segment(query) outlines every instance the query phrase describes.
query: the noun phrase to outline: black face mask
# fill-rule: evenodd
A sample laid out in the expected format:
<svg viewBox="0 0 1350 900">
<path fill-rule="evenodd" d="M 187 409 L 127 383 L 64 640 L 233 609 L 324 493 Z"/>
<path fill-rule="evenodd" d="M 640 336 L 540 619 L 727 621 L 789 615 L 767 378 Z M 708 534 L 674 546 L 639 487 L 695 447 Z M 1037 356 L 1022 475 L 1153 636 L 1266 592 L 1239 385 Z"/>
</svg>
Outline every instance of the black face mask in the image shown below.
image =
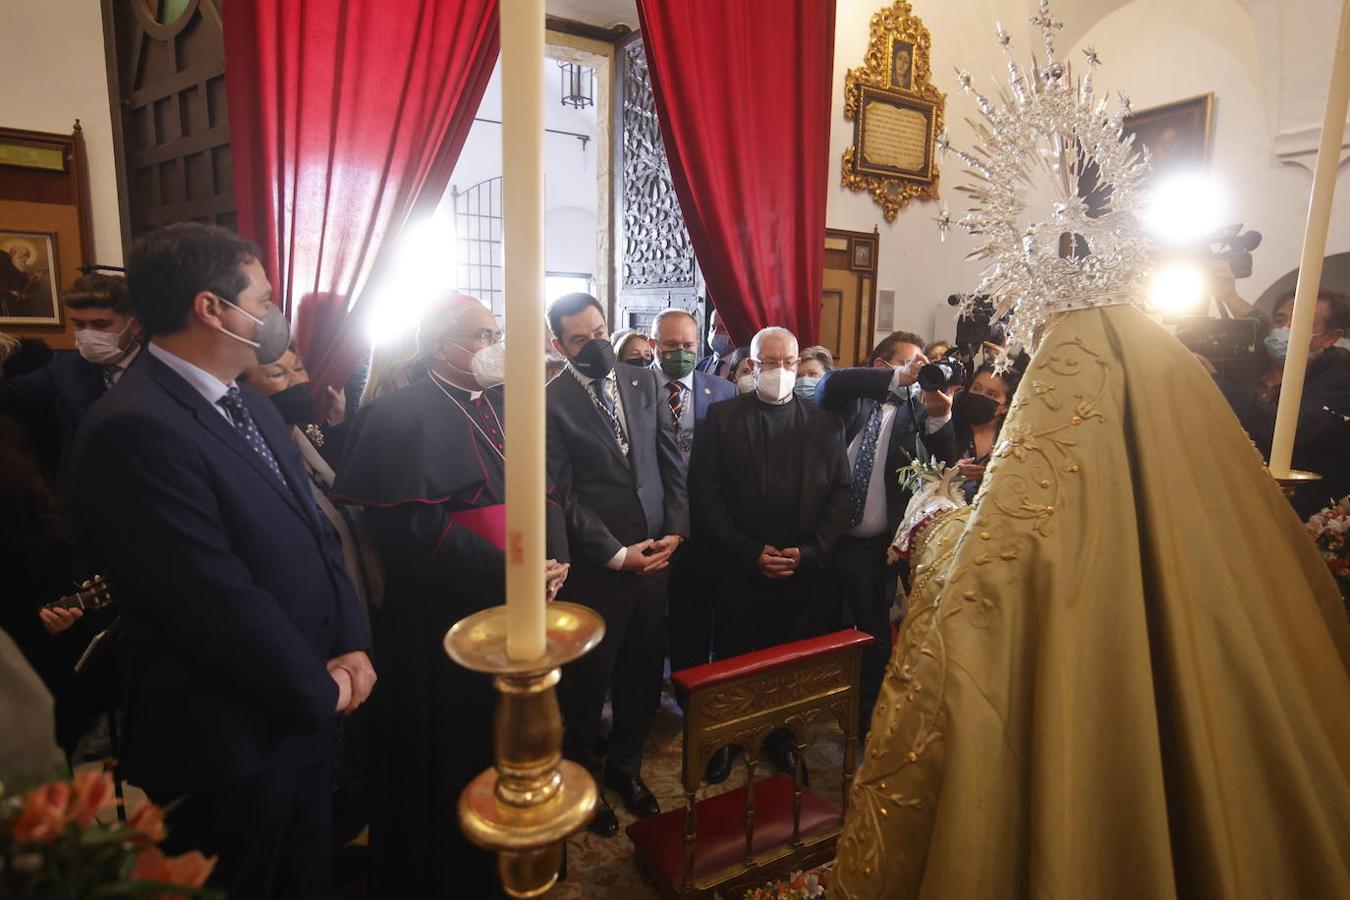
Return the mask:
<svg viewBox="0 0 1350 900">
<path fill-rule="evenodd" d="M 314 422 L 317 416 L 315 402 L 308 383 L 300 383 L 292 386 L 272 395 L 271 399 L 287 425 L 303 426 Z"/>
<path fill-rule="evenodd" d="M 957 423 L 968 427 L 986 424 L 995 418 L 999 403 L 993 399 L 965 390 L 954 403 L 952 412 L 953 420 Z"/>
<path fill-rule="evenodd" d="M 605 378 L 614 368 L 616 359 L 612 345 L 607 339 L 593 339 L 585 345 L 571 360 L 572 365 L 576 368 L 579 373 L 593 379 Z"/>
</svg>

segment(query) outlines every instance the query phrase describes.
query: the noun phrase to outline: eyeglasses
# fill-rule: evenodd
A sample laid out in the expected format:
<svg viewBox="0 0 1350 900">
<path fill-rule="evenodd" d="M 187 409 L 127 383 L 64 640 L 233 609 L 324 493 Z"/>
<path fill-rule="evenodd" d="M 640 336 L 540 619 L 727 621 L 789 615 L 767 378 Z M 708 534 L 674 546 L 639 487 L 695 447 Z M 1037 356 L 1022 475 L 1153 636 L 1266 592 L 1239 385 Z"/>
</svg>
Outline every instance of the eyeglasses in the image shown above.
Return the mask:
<svg viewBox="0 0 1350 900">
<path fill-rule="evenodd" d="M 503 340 L 503 332 L 493 329 L 480 329 L 466 332 L 461 335 L 465 340 L 490 345 L 498 343 Z"/>
<path fill-rule="evenodd" d="M 799 361 L 798 357 L 789 357 L 784 359 L 768 358 L 764 358 L 757 361 L 760 369 L 764 372 L 781 368 L 785 369 L 794 370 L 797 368 Z"/>
</svg>

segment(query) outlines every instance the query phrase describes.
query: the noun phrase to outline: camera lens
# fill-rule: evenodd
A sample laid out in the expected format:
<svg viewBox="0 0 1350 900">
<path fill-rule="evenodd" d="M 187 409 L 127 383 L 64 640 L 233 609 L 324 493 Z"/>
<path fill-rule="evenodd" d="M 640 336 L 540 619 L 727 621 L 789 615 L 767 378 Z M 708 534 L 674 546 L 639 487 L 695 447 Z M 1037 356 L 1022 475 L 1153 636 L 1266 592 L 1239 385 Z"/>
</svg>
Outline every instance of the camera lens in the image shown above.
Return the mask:
<svg viewBox="0 0 1350 900">
<path fill-rule="evenodd" d="M 934 363 L 928 363 L 919 370 L 917 381 L 921 389 L 928 392 L 941 391 L 948 385 L 952 374 L 950 363 L 944 360 Z"/>
</svg>

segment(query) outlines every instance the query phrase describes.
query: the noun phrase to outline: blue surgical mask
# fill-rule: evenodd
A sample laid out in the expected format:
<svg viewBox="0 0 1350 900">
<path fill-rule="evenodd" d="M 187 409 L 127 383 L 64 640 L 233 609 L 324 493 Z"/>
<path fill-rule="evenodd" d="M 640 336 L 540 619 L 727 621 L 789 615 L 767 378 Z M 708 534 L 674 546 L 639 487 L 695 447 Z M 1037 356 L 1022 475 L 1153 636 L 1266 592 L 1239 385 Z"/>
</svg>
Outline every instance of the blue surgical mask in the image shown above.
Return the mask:
<svg viewBox="0 0 1350 900">
<path fill-rule="evenodd" d="M 798 398 L 814 402 L 815 397 L 816 387 L 821 378 L 808 376 L 797 379 L 794 385 L 793 390 Z"/>
<path fill-rule="evenodd" d="M 1273 360 L 1282 360 L 1286 358 L 1290 340 L 1290 327 L 1272 328 L 1264 339 L 1264 346 L 1267 353 Z"/>
</svg>

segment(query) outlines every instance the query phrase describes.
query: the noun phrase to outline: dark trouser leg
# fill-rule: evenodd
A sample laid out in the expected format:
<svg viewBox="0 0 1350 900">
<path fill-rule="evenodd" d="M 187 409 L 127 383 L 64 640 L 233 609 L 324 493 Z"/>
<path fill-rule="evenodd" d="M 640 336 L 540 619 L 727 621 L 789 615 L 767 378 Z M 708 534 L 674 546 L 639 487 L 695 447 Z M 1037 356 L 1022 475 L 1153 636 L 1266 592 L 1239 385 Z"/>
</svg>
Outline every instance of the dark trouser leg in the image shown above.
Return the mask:
<svg viewBox="0 0 1350 900">
<path fill-rule="evenodd" d="M 888 577 L 885 567 L 885 550 L 889 539 L 884 536 L 861 540 L 846 538 L 840 540 L 832 554 L 828 566 L 831 579 L 841 593 L 856 627 L 875 638 L 874 642 L 863 650 L 861 663 L 860 712 L 864 730 L 869 725 L 891 650 L 889 611 L 894 592 L 895 577 Z"/>
<path fill-rule="evenodd" d="M 588 605 L 605 619 L 605 635 L 599 646 L 573 663 L 563 667 L 558 693 L 564 724 L 563 756 L 585 766 L 597 779 L 601 773 L 601 760 L 596 754 L 596 744 L 600 733 L 603 705 L 613 669 L 635 610 L 639 577 L 626 573 L 615 573 L 575 564 L 559 599 Z"/>
<path fill-rule="evenodd" d="M 708 663 L 712 636 L 713 598 L 714 584 L 711 577 L 712 568 L 705 554 L 686 544 L 678 549 L 672 561 L 667 606 L 671 672 Z"/>
<path fill-rule="evenodd" d="M 246 781 L 204 791 L 187 792 L 170 788 L 147 788 L 147 795 L 160 805 L 186 797 L 167 819 L 169 835 L 162 847 L 170 856 L 195 849 L 220 858 L 208 884 L 227 889 L 231 898 L 259 900 L 270 898 L 325 898 L 329 895 L 332 870 L 331 795 L 331 758 L 308 764 L 295 761 L 304 756 L 299 746 L 284 747 L 261 772 Z"/>
<path fill-rule="evenodd" d="M 609 680 L 613 712 L 613 726 L 609 739 L 608 772 L 615 776 L 636 776 L 640 774 L 641 759 L 651 725 L 660 704 L 665 652 L 665 620 L 667 579 L 664 571 L 640 578 L 631 594 L 632 611 L 627 629 L 619 646 Z"/>
</svg>

